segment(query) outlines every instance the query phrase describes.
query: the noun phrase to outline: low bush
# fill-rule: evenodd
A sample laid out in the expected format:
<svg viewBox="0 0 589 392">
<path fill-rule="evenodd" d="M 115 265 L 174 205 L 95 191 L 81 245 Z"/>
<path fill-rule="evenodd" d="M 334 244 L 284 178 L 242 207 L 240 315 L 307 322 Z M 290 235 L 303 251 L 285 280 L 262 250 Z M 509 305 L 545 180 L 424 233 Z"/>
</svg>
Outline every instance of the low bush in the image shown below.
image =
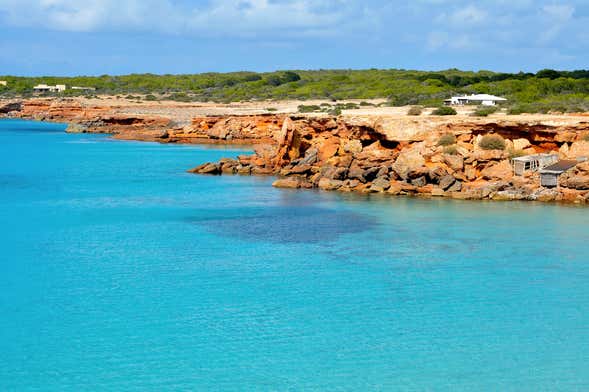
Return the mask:
<svg viewBox="0 0 589 392">
<path fill-rule="evenodd" d="M 342 111 L 340 107 L 336 107 L 331 110 L 327 112 L 328 114 L 333 116 L 337 116 L 341 115 Z"/>
<path fill-rule="evenodd" d="M 526 154 L 523 150 L 510 149 L 508 150 L 509 158 L 511 159 L 523 156 L 527 155 Z"/>
<path fill-rule="evenodd" d="M 265 109 L 265 110 L 269 112 L 273 112 L 277 111 L 277 109 L 273 107 L 269 107 Z"/>
<path fill-rule="evenodd" d="M 456 145 L 451 145 L 444 147 L 443 151 L 445 153 L 443 154 L 454 155 L 458 155 L 458 150 Z"/>
<path fill-rule="evenodd" d="M 479 143 L 480 147 L 485 150 L 505 150 L 506 145 L 505 141 L 500 135 L 493 134 L 483 136 Z"/>
<path fill-rule="evenodd" d="M 485 117 L 498 111 L 498 107 L 494 106 L 480 106 L 471 114 L 474 116 L 481 117 Z"/>
<path fill-rule="evenodd" d="M 446 116 L 447 115 L 455 115 L 457 114 L 456 110 L 450 107 L 446 106 L 442 106 L 440 107 L 439 107 L 432 112 L 432 115 Z"/>
<path fill-rule="evenodd" d="M 321 110 L 321 107 L 316 105 L 299 105 L 298 108 L 298 112 L 303 113 L 307 113 L 316 112 Z"/>
<path fill-rule="evenodd" d="M 449 133 L 445 133 L 447 134 L 442 135 L 438 141 L 438 146 L 450 146 L 455 144 L 456 142 L 456 138 L 453 134 Z"/>
<path fill-rule="evenodd" d="M 589 142 L 589 134 L 585 134 L 582 138 L 583 141 L 585 141 Z"/>
<path fill-rule="evenodd" d="M 407 115 L 413 116 L 417 116 L 421 115 L 423 110 L 421 106 L 413 106 L 408 110 Z"/>
<path fill-rule="evenodd" d="M 156 101 L 157 99 L 157 97 L 156 96 L 152 94 L 149 94 L 145 96 L 145 100 L 150 101 Z"/>
</svg>

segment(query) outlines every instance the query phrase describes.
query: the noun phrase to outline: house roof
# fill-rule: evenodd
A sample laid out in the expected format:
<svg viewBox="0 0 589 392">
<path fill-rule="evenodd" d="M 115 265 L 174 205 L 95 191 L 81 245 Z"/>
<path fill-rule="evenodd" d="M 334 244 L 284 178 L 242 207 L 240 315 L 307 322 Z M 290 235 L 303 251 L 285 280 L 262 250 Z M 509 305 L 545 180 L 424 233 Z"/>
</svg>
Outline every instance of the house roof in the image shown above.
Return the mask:
<svg viewBox="0 0 589 392">
<path fill-rule="evenodd" d="M 575 166 L 579 163 L 577 160 L 562 160 L 560 161 L 547 167 L 540 171 L 541 174 L 559 174 L 564 172 L 570 169 Z"/>
<path fill-rule="evenodd" d="M 473 95 L 469 95 L 452 97 L 454 99 L 464 99 L 474 101 L 506 101 L 507 99 L 488 94 L 471 94 Z"/>
</svg>

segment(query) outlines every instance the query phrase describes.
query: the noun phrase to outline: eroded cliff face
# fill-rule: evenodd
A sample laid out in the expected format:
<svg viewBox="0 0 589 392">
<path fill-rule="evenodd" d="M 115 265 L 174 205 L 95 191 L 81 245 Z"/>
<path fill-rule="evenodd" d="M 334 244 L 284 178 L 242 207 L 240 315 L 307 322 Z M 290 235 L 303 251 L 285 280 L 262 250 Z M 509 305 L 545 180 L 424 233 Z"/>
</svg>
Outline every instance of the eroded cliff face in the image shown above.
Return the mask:
<svg viewBox="0 0 589 392">
<path fill-rule="evenodd" d="M 551 123 L 503 121 L 488 119 L 461 120 L 437 118 L 406 119 L 326 117 L 317 118 L 299 117 L 286 117 L 282 123 L 281 131 L 274 135 L 275 144 L 270 146 L 258 146 L 254 155 L 240 157 L 236 160 L 225 159 L 218 163 L 208 163 L 195 168 L 192 172 L 211 174 L 272 174 L 280 176 L 274 186 L 292 188 L 316 188 L 349 192 L 379 193 L 453 197 L 462 199 L 537 200 L 547 201 L 556 200 L 583 202 L 589 200 L 589 173 L 584 173 L 589 166 L 582 164 L 564 178 L 559 189 L 540 188 L 539 174 L 530 172 L 520 177 L 514 177 L 509 155 L 553 152 L 564 158 L 589 157 L 589 123 L 584 121 L 555 121 Z M 507 147 L 501 150 L 488 150 L 480 147 L 483 135 L 501 135 Z M 456 140 L 451 146 L 438 146 L 441 136 L 451 134 Z"/>
<path fill-rule="evenodd" d="M 380 193 L 473 199 L 568 201 L 583 203 L 589 201 L 589 164 L 583 163 L 562 176 L 558 189 L 541 188 L 538 173 L 529 172 L 522 176 L 513 176 L 510 158 L 515 154 L 556 153 L 562 158 L 575 159 L 589 156 L 589 117 L 577 116 L 496 116 L 487 118 L 422 116 L 346 115 L 337 117 L 276 114 L 229 116 L 194 116 L 189 124 L 178 126 L 173 120 L 178 108 L 170 109 L 171 116 L 142 114 L 112 105 L 103 106 L 82 104 L 74 99 L 33 99 L 0 103 L 0 115 L 70 123 L 69 132 L 93 132 L 113 134 L 115 138 L 173 143 L 245 143 L 255 145 L 255 154 L 202 165 L 191 170 L 203 174 L 266 174 L 279 176 L 274 186 L 296 188 L 316 188 L 346 192 Z M 481 139 L 486 135 L 500 135 L 504 140 L 506 148 L 499 150 L 481 149 Z M 451 135 L 453 142 L 451 146 L 438 145 L 443 135 Z"/>
<path fill-rule="evenodd" d="M 165 129 L 173 124 L 172 119 L 160 116 L 134 115 L 117 112 L 118 107 L 108 106 L 87 106 L 74 99 L 63 98 L 61 99 L 36 99 L 8 102 L 0 106 L 0 112 L 9 117 L 15 118 L 32 119 L 41 121 L 62 122 L 74 125 L 68 131 L 73 132 L 82 132 L 101 133 L 122 134 L 123 138 L 131 138 L 132 133 L 137 133 L 138 138 L 143 133 L 152 133 L 154 138 L 164 133 Z M 123 137 L 126 133 L 129 137 Z"/>
</svg>

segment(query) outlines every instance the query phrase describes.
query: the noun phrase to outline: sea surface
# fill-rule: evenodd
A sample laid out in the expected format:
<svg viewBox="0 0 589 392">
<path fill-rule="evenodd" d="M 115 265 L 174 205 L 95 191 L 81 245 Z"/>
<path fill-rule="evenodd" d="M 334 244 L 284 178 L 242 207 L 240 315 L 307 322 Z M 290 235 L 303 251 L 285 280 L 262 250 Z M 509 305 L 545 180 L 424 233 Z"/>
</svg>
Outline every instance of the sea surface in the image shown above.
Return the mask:
<svg viewBox="0 0 589 392">
<path fill-rule="evenodd" d="M 248 148 L 168 145 L 110 140 L 106 135 L 64 134 L 65 125 L 6 120 L 0 121 L 0 391 L 177 391 L 181 390 L 378 391 L 560 391 L 589 390 L 589 208 L 545 204 L 427 200 L 272 189 L 272 178 L 233 176 L 198 176 L 184 172 L 200 163 L 249 152 Z"/>
</svg>

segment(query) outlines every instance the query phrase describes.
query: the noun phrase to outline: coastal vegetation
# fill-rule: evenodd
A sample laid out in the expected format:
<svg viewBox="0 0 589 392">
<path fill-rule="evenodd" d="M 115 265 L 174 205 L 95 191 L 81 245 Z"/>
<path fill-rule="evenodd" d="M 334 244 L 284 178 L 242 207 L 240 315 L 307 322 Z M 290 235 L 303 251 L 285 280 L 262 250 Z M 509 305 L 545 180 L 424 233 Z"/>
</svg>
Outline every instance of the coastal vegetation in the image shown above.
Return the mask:
<svg viewBox="0 0 589 392">
<path fill-rule="evenodd" d="M 479 106 L 472 114 L 473 116 L 478 117 L 485 117 L 498 111 L 500 109 L 496 106 Z"/>
<path fill-rule="evenodd" d="M 456 115 L 457 113 L 455 109 L 451 107 L 446 106 L 442 106 L 437 108 L 430 114 L 435 115 L 445 116 L 450 115 Z"/>
<path fill-rule="evenodd" d="M 479 147 L 485 150 L 505 150 L 506 146 L 505 140 L 499 135 L 494 134 L 490 134 L 482 137 L 479 143 Z"/>
<path fill-rule="evenodd" d="M 441 136 L 438 141 L 438 146 L 450 146 L 455 144 L 456 142 L 456 138 L 454 134 L 450 133 L 446 133 Z"/>
<path fill-rule="evenodd" d="M 420 106 L 413 106 L 408 110 L 407 114 L 411 116 L 418 116 L 422 114 L 423 108 Z"/>
<path fill-rule="evenodd" d="M 394 69 L 386 70 L 371 69 L 367 70 L 325 70 L 299 71 L 210 73 L 179 75 L 136 74 L 115 76 L 35 77 L 0 76 L 0 80 L 7 80 L 7 86 L 0 86 L 0 97 L 31 96 L 33 86 L 42 83 L 96 88 L 92 95 L 111 95 L 132 96 L 136 99 L 156 100 L 233 102 L 254 100 L 325 99 L 331 102 L 348 99 L 367 99 L 386 98 L 387 105 L 396 106 L 414 105 L 437 106 L 444 99 L 456 94 L 488 93 L 508 98 L 508 114 L 528 113 L 577 112 L 589 110 L 589 70 L 567 71 L 543 70 L 536 73 L 499 73 L 488 71 L 471 72 L 453 69 L 433 72 Z M 89 96 L 88 91 L 69 89 L 60 95 L 78 95 Z M 360 106 L 374 105 L 365 101 Z"/>
</svg>

